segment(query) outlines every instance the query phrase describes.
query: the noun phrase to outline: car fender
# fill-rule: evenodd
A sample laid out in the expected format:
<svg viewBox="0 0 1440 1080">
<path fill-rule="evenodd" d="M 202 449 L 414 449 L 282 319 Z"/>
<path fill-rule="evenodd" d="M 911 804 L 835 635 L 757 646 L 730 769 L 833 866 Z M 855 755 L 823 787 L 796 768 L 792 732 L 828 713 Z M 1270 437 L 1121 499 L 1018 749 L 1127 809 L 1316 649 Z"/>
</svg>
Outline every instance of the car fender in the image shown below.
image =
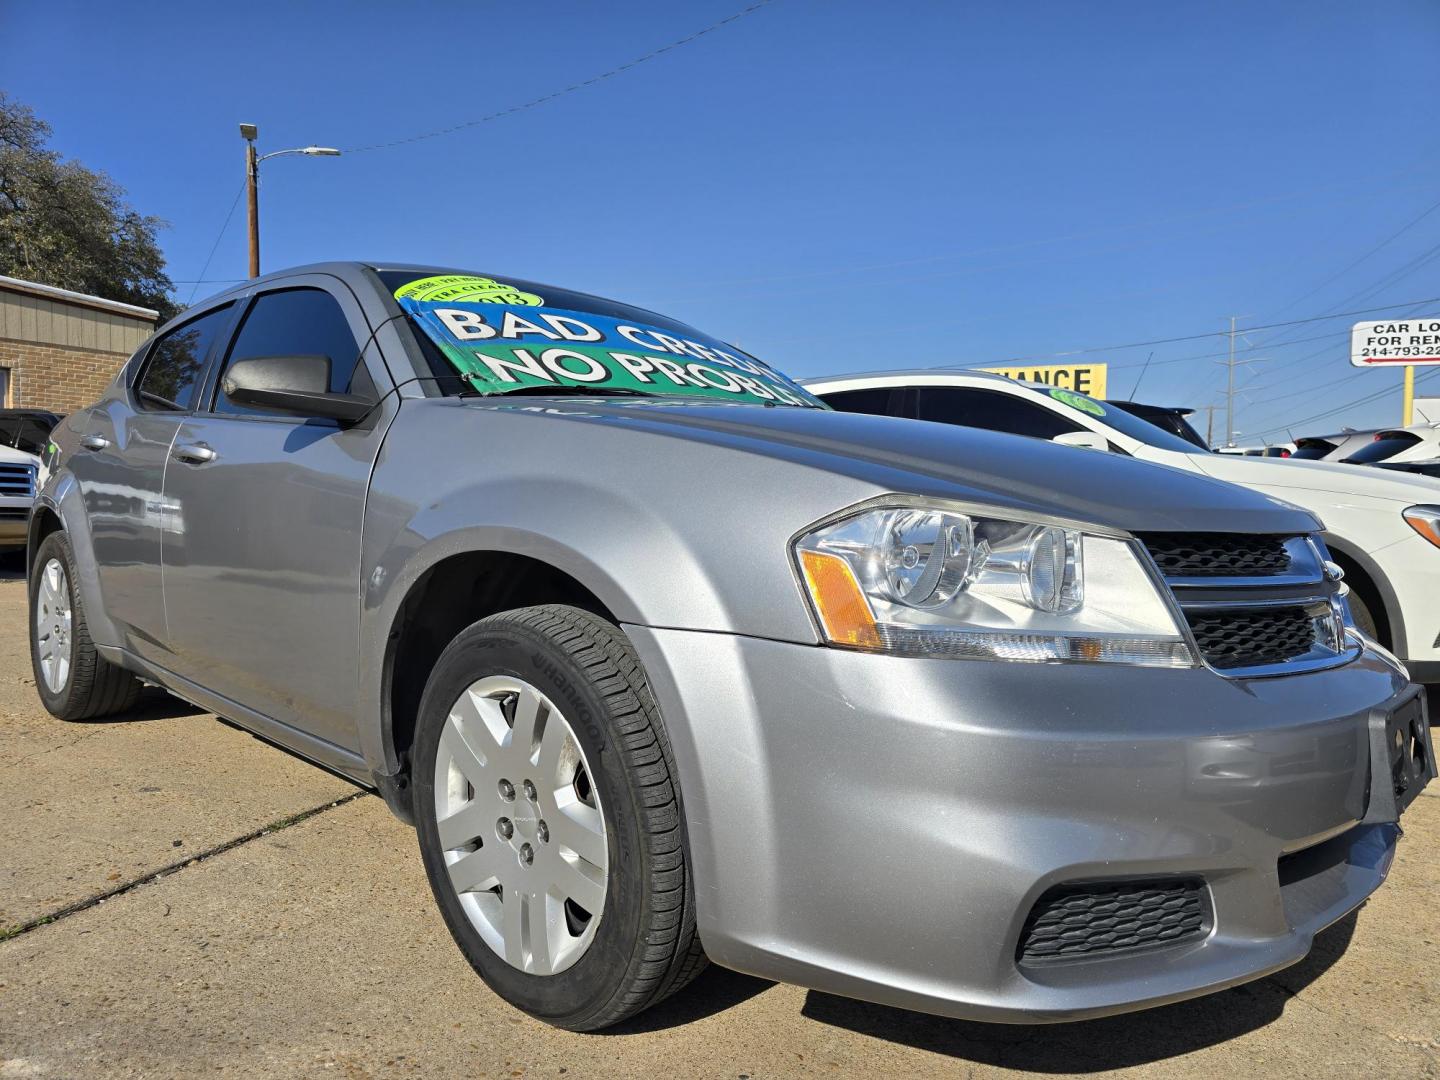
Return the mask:
<svg viewBox="0 0 1440 1080">
<path fill-rule="evenodd" d="M 375 661 L 362 665 L 361 699 L 367 712 L 357 725 L 362 752 L 372 770 L 393 773 L 385 696 L 384 658 L 402 606 L 424 574 L 452 556 L 483 552 L 515 554 L 538 560 L 569 576 L 595 596 L 621 625 L 674 625 L 678 597 L 683 597 L 686 626 L 720 628 L 734 626 L 735 605 L 707 567 L 703 556 L 637 493 L 597 487 L 576 479 L 507 477 L 466 484 L 417 507 L 409 518 L 399 519 L 374 508 L 390 499 L 372 491 L 362 555 L 360 652 Z M 652 566 L 649 573 L 641 569 L 648 551 Z M 804 613 L 796 596 L 796 612 Z"/>
<path fill-rule="evenodd" d="M 28 531 L 27 576 L 35 556 L 40 509 L 50 510 L 60 519 L 61 526 L 68 535 L 77 574 L 76 586 L 80 591 L 88 631 L 93 641 L 100 646 L 119 647 L 121 636 L 106 612 L 100 586 L 98 567 L 94 555 L 89 520 L 78 483 L 70 472 L 53 475 L 32 505 Z"/>
</svg>

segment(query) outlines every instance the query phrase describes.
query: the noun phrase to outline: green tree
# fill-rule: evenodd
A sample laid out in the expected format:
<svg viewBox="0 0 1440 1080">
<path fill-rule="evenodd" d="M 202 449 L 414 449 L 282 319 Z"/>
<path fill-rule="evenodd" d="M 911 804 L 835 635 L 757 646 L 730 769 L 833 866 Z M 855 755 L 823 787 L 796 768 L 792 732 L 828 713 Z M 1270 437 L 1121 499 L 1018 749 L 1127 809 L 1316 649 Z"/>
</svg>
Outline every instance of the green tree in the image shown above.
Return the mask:
<svg viewBox="0 0 1440 1080">
<path fill-rule="evenodd" d="M 173 286 L 155 236 L 166 224 L 157 217 L 140 215 L 125 199 L 125 192 L 107 175 L 66 159 L 46 146 L 52 128 L 27 108 L 0 91 L 0 274 L 156 309 L 164 320 L 178 310 L 170 295 Z"/>
</svg>

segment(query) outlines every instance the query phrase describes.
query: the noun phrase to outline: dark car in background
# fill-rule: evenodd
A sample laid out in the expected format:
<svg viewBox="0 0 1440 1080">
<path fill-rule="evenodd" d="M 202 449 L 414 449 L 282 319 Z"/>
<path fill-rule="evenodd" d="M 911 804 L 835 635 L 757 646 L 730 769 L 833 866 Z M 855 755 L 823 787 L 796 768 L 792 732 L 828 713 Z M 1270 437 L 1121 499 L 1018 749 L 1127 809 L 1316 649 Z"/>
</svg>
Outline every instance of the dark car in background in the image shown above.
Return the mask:
<svg viewBox="0 0 1440 1080">
<path fill-rule="evenodd" d="M 37 456 L 41 455 L 52 431 L 62 418 L 61 414 L 39 409 L 0 409 L 0 444 Z"/>
<path fill-rule="evenodd" d="M 1296 441 L 1296 449 L 1291 456 L 1303 460 L 1343 460 L 1371 442 L 1377 431 L 1368 429 L 1366 430 L 1350 430 L 1328 435 L 1303 437 Z"/>
<path fill-rule="evenodd" d="M 1207 451 L 1211 449 L 1208 443 L 1193 427 L 1187 420 L 1196 410 L 1182 407 L 1167 407 L 1129 401 L 1107 400 L 1108 404 L 1146 421 Z"/>
</svg>

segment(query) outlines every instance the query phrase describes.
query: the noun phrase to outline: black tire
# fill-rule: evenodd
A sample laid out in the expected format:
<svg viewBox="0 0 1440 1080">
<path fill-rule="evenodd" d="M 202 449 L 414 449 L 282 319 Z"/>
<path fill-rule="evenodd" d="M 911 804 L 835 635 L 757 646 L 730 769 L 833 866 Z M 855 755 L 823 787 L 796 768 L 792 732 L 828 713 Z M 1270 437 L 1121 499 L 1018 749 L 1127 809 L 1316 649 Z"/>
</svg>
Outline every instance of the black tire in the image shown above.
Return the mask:
<svg viewBox="0 0 1440 1080">
<path fill-rule="evenodd" d="M 459 948 L 489 987 L 514 1006 L 559 1028 L 589 1032 L 611 1026 L 653 1005 L 686 985 L 707 964 L 695 930 L 694 895 L 684 817 L 668 737 L 638 657 L 617 627 L 583 610 L 557 604 L 505 612 L 479 621 L 458 635 L 437 660 L 420 704 L 412 770 L 415 814 L 422 858 L 437 902 Z M 435 766 L 442 730 L 452 705 L 475 680 L 490 675 L 519 677 L 543 692 L 567 718 L 594 775 L 592 779 L 605 812 L 609 863 L 607 895 L 593 941 L 572 967 L 544 977 L 513 968 L 479 936 L 450 882 L 436 823 Z"/>
<path fill-rule="evenodd" d="M 61 530 L 48 535 L 38 549 L 30 574 L 29 589 L 29 631 L 32 666 L 37 691 L 46 709 L 57 718 L 68 721 L 90 720 L 125 711 L 133 707 L 142 689 L 142 683 L 132 674 L 101 657 L 90 636 L 83 601 L 76 586 L 77 572 L 68 536 Z M 42 574 L 52 559 L 58 561 L 64 569 L 71 614 L 70 640 L 71 660 L 68 676 L 58 691 L 51 691 L 40 664 L 36 611 Z"/>
<path fill-rule="evenodd" d="M 1348 598 L 1352 616 L 1358 629 L 1368 637 L 1388 647 L 1388 642 L 1381 637 L 1373 614 L 1369 606 L 1358 590 L 1352 588 Z"/>
</svg>

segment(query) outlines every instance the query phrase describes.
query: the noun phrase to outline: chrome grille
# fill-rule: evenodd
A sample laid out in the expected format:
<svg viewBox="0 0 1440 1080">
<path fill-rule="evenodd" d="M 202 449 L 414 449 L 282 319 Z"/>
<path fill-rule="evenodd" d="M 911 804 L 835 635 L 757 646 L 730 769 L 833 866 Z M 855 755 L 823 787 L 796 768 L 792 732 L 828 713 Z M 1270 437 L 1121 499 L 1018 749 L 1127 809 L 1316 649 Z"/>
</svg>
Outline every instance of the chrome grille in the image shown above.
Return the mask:
<svg viewBox="0 0 1440 1080">
<path fill-rule="evenodd" d="M 34 498 L 36 471 L 33 466 L 26 464 L 13 464 L 5 463 L 0 465 L 0 497 L 15 497 Z"/>
<path fill-rule="evenodd" d="M 1016 957 L 1023 965 L 1079 958 L 1097 958 L 1179 944 L 1204 937 L 1208 930 L 1208 913 L 1203 882 L 1197 878 L 1137 880 L 1060 886 L 1044 893 L 1031 912 L 1022 931 Z"/>
<path fill-rule="evenodd" d="M 1346 641 L 1332 602 L 1338 586 L 1327 575 L 1319 550 L 1307 537 L 1211 533 L 1155 533 L 1139 535 L 1178 603 L 1202 659 L 1211 667 L 1229 676 L 1268 675 L 1340 663 L 1354 655 L 1354 647 Z"/>
</svg>

